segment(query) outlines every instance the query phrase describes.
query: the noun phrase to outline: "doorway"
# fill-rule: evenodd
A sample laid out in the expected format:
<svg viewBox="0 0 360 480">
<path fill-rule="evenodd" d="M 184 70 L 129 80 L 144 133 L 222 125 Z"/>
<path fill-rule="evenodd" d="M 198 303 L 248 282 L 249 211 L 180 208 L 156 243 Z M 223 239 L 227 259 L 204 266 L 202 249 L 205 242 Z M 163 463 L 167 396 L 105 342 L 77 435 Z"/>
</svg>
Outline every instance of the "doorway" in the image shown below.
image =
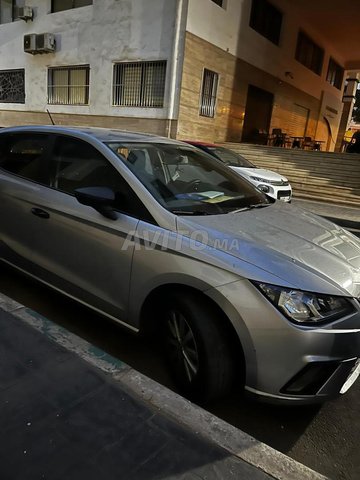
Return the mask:
<svg viewBox="0 0 360 480">
<path fill-rule="evenodd" d="M 269 133 L 270 124 L 274 99 L 274 94 L 249 84 L 245 113 L 245 116 L 243 128 L 242 139 L 243 142 L 258 143 L 266 143 L 267 135 L 261 135 L 261 132 Z"/>
</svg>

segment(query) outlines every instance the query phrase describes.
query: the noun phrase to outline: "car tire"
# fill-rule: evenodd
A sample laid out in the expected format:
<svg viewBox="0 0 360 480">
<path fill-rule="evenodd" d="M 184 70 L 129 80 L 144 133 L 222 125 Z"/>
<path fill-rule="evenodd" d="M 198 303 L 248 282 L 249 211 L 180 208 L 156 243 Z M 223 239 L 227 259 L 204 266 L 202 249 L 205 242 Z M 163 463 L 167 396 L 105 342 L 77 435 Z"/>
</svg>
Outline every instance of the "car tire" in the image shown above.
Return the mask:
<svg viewBox="0 0 360 480">
<path fill-rule="evenodd" d="M 230 344 L 224 326 L 220 323 L 226 319 L 204 299 L 199 296 L 184 292 L 180 294 L 168 294 L 162 313 L 162 341 L 167 362 L 174 381 L 180 390 L 186 397 L 199 402 L 207 402 L 224 396 L 230 392 L 233 385 L 235 363 Z"/>
</svg>

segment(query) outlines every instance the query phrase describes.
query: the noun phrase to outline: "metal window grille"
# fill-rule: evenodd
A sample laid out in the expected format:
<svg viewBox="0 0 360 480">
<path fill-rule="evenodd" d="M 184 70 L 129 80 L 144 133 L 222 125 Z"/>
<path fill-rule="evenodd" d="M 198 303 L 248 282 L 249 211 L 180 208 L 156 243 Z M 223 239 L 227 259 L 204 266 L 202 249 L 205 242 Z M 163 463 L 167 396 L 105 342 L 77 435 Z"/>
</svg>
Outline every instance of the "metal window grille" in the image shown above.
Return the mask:
<svg viewBox="0 0 360 480">
<path fill-rule="evenodd" d="M 25 69 L 19 69 L 17 70 L 10 70 L 0 71 L 0 102 L 5 103 L 25 103 Z"/>
<path fill-rule="evenodd" d="M 113 78 L 113 106 L 137 107 L 162 108 L 164 104 L 164 99 L 166 72 L 166 61 L 153 61 L 151 62 L 138 62 L 118 63 L 114 65 Z"/>
<path fill-rule="evenodd" d="M 73 67 L 68 67 L 50 68 L 48 72 L 48 104 L 71 105 L 87 105 L 89 102 L 89 66 L 77 66 Z"/>
<path fill-rule="evenodd" d="M 70 9 L 77 8 L 93 4 L 93 0 L 52 0 L 52 10 L 51 8 L 52 13 L 53 13 Z"/>
<path fill-rule="evenodd" d="M 201 96 L 200 115 L 207 117 L 214 117 L 215 113 L 216 103 L 216 99 L 218 83 L 218 73 L 205 69 L 204 70 L 202 89 Z"/>
</svg>

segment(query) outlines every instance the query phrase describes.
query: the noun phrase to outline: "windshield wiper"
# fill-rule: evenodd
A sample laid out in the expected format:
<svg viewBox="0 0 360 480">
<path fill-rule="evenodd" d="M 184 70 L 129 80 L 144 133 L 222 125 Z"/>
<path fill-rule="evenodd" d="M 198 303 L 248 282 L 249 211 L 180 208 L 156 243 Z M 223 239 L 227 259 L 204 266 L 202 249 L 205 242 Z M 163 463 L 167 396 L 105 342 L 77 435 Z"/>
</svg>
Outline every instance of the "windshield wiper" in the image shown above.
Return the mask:
<svg viewBox="0 0 360 480">
<path fill-rule="evenodd" d="M 238 213 L 240 212 L 249 210 L 254 209 L 267 207 L 271 205 L 271 203 L 261 203 L 257 204 L 252 204 L 233 210 L 232 210 L 227 213 Z"/>
</svg>

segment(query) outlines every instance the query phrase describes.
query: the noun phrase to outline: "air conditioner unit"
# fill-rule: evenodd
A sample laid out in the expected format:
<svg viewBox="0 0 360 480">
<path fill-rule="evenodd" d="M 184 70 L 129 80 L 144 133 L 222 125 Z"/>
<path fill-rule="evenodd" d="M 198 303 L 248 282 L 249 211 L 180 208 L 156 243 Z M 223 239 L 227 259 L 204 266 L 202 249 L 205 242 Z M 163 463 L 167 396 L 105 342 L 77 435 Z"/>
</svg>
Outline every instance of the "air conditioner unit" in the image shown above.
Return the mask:
<svg viewBox="0 0 360 480">
<path fill-rule="evenodd" d="M 36 53 L 36 39 L 37 35 L 35 34 L 26 34 L 28 35 L 24 35 L 24 52 L 33 54 Z"/>
<path fill-rule="evenodd" d="M 55 38 L 54 34 L 48 33 L 42 33 L 44 34 L 40 34 L 36 35 L 36 53 L 50 53 L 55 51 Z"/>
<path fill-rule="evenodd" d="M 33 20 L 33 11 L 32 7 L 28 6 L 24 6 L 22 7 L 17 7 L 17 17 L 26 21 L 31 20 Z"/>
</svg>

